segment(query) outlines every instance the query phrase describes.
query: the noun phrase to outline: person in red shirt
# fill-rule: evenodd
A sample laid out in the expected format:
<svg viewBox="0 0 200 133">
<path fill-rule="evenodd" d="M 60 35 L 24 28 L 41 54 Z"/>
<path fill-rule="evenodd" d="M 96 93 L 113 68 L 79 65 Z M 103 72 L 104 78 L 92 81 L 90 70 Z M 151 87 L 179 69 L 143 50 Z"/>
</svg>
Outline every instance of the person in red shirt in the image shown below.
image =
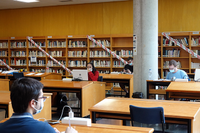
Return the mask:
<svg viewBox="0 0 200 133">
<path fill-rule="evenodd" d="M 93 63 L 87 63 L 86 68 L 87 66 L 88 74 L 88 81 L 98 81 L 99 73 L 94 66 Z"/>
</svg>

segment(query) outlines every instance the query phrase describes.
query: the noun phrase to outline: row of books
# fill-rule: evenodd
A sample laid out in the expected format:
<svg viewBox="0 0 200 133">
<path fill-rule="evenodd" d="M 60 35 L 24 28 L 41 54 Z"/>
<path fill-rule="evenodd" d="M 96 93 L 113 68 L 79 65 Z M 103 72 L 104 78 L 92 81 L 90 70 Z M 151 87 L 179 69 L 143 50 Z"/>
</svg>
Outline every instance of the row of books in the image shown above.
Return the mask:
<svg viewBox="0 0 200 133">
<path fill-rule="evenodd" d="M 52 60 L 48 60 L 47 66 L 50 67 L 57 66 L 61 66 L 59 65 L 55 62 Z M 66 65 L 66 61 L 64 60 L 58 60 L 58 62 L 64 65 L 65 67 Z"/>
<path fill-rule="evenodd" d="M 35 57 L 45 57 L 46 55 L 41 51 L 29 51 L 29 56 L 32 57 L 32 56 Z"/>
<path fill-rule="evenodd" d="M 46 47 L 45 42 L 34 42 L 41 47 Z M 33 44 L 29 42 L 29 48 L 35 48 L 37 47 Z"/>
<path fill-rule="evenodd" d="M 123 63 L 120 61 L 113 61 L 113 67 L 124 67 L 124 63 Z"/>
<path fill-rule="evenodd" d="M 68 66 L 71 67 L 86 67 L 87 61 L 83 61 L 82 59 L 82 61 L 78 60 L 69 60 L 68 62 Z"/>
<path fill-rule="evenodd" d="M 30 69 L 31 73 L 32 72 L 40 73 L 45 71 L 45 69 Z"/>
<path fill-rule="evenodd" d="M 24 66 L 28 65 L 27 64 L 26 60 L 21 59 L 17 59 L 15 58 L 11 60 L 11 65 Z"/>
<path fill-rule="evenodd" d="M 191 42 L 191 46 L 196 46 L 200 45 L 200 37 L 198 38 L 192 38 Z"/>
<path fill-rule="evenodd" d="M 75 41 L 69 40 L 68 44 L 69 42 L 68 47 L 68 48 L 72 48 L 81 47 L 87 47 L 87 45 L 86 41 Z"/>
<path fill-rule="evenodd" d="M 49 54 L 50 55 L 54 57 L 62 57 L 63 55 L 63 51 L 50 51 L 48 52 Z"/>
<path fill-rule="evenodd" d="M 26 42 L 11 42 L 11 48 L 25 48 L 26 46 Z"/>
<path fill-rule="evenodd" d="M 8 48 L 8 42 L 0 42 L 0 48 Z"/>
<path fill-rule="evenodd" d="M 177 45 L 168 39 L 164 38 L 163 39 L 163 46 L 177 46 Z M 183 39 L 177 39 L 177 41 L 185 46 L 186 46 L 190 45 L 188 44 L 188 40 L 185 36 Z"/>
<path fill-rule="evenodd" d="M 38 60 L 35 62 L 31 62 L 29 59 L 29 66 L 46 66 L 46 60 Z"/>
<path fill-rule="evenodd" d="M 25 57 L 26 55 L 26 51 L 11 51 L 11 56 L 14 57 Z"/>
<path fill-rule="evenodd" d="M 110 53 L 109 53 L 106 51 L 101 51 L 95 50 L 97 51 L 90 51 L 90 57 L 110 57 Z"/>
<path fill-rule="evenodd" d="M 110 67 L 111 62 L 106 60 L 93 60 L 90 62 L 93 62 L 94 66 L 97 67 Z"/>
<path fill-rule="evenodd" d="M 109 74 L 111 72 L 108 70 L 99 70 L 98 69 L 99 73 Z"/>
<path fill-rule="evenodd" d="M 122 50 L 118 51 L 120 50 L 116 50 L 112 52 L 114 52 L 114 53 L 122 57 L 133 57 L 133 50 Z"/>
<path fill-rule="evenodd" d="M 57 69 L 49 68 L 50 69 L 46 71 L 52 73 L 62 73 L 60 74 L 65 75 L 65 70 L 61 69 Z"/>
<path fill-rule="evenodd" d="M 191 68 L 200 68 L 200 63 L 197 63 L 191 62 Z"/>
<path fill-rule="evenodd" d="M 200 55 L 200 50 L 191 50 L 198 55 Z M 195 58 L 197 57 L 193 56 L 191 57 Z"/>
<path fill-rule="evenodd" d="M 0 59 L 7 64 L 8 64 L 8 59 Z M 0 65 L 4 65 L 1 61 L 0 64 Z"/>
<path fill-rule="evenodd" d="M 64 41 L 57 41 L 59 40 L 55 41 L 51 41 L 47 40 L 48 46 L 48 48 L 53 48 L 62 47 L 66 47 L 66 42 Z"/>
<path fill-rule="evenodd" d="M 113 87 L 120 87 L 119 83 L 113 83 Z"/>
<path fill-rule="evenodd" d="M 169 61 L 165 61 L 163 64 L 163 68 L 169 68 Z M 177 61 L 177 68 L 181 68 L 182 66 L 181 67 L 181 62 L 179 61 Z"/>
<path fill-rule="evenodd" d="M 180 57 L 180 50 L 179 49 L 167 50 L 164 48 L 163 49 L 163 57 Z"/>
<path fill-rule="evenodd" d="M 68 51 L 68 57 L 87 57 L 87 50 L 83 51 Z"/>
<path fill-rule="evenodd" d="M 7 57 L 8 55 L 8 51 L 0 51 L 0 57 Z"/>
<path fill-rule="evenodd" d="M 97 42 L 102 44 L 103 45 L 107 47 L 110 47 L 110 42 L 107 40 L 97 40 Z M 90 47 L 100 47 L 100 46 L 92 41 L 90 41 Z"/>
</svg>

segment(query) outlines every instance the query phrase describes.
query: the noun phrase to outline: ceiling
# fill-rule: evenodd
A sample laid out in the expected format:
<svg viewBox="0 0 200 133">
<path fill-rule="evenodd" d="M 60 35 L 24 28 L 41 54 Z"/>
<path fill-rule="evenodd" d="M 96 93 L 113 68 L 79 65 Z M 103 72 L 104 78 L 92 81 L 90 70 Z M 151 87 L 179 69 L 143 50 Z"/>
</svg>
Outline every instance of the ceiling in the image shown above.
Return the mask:
<svg viewBox="0 0 200 133">
<path fill-rule="evenodd" d="M 0 0 L 0 9 L 8 9 L 23 8 L 37 7 L 50 6 L 63 5 L 76 4 L 91 3 L 107 2 L 116 1 L 126 1 L 124 0 L 40 0 L 40 2 L 31 3 L 27 3 L 19 2 L 12 0 Z M 66 2 L 60 2 L 62 1 L 68 1 Z"/>
</svg>

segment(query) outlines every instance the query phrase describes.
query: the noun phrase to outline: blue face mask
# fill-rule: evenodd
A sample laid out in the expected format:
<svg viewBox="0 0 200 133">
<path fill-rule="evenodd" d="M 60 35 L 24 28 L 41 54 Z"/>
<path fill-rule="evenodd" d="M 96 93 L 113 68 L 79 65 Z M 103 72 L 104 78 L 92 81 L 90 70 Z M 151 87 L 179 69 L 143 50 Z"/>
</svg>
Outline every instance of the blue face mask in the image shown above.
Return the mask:
<svg viewBox="0 0 200 133">
<path fill-rule="evenodd" d="M 170 69 L 168 70 L 172 73 L 175 72 L 174 69 L 170 70 Z"/>
<path fill-rule="evenodd" d="M 130 66 L 134 65 L 132 64 L 134 63 L 129 63 Z"/>
<path fill-rule="evenodd" d="M 41 106 L 40 109 L 35 109 L 37 108 L 33 107 L 36 111 L 34 114 L 34 115 L 40 113 L 42 111 L 44 104 L 44 100 L 42 98 L 41 102 Z M 38 101 L 36 99 L 35 101 L 38 103 Z"/>
</svg>

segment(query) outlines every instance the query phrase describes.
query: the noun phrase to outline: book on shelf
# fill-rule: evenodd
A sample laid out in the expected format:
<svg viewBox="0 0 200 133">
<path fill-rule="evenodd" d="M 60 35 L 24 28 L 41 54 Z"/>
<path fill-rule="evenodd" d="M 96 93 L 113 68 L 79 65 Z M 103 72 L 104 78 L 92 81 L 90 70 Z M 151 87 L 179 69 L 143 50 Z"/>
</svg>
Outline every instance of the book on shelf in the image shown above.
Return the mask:
<svg viewBox="0 0 200 133">
<path fill-rule="evenodd" d="M 85 51 L 68 51 L 68 57 L 87 57 L 87 50 L 83 50 Z"/>
<path fill-rule="evenodd" d="M 161 52 L 162 51 L 158 50 L 158 57 L 161 57 Z"/>
<path fill-rule="evenodd" d="M 55 62 L 52 60 L 48 60 L 47 66 L 50 67 L 57 66 L 61 66 L 59 65 Z M 58 60 L 58 62 L 65 66 L 66 66 L 66 61 L 64 60 Z"/>
<path fill-rule="evenodd" d="M 11 60 L 11 65 L 24 66 L 26 66 L 27 65 L 26 60 L 22 59 L 19 59 L 15 58 Z"/>
<path fill-rule="evenodd" d="M 26 55 L 26 51 L 11 51 L 11 57 L 25 57 Z"/>
<path fill-rule="evenodd" d="M 53 41 L 47 40 L 48 48 L 60 48 L 64 47 L 62 48 L 66 47 L 66 41 L 60 41 L 56 40 L 58 41 Z"/>
<path fill-rule="evenodd" d="M 108 74 L 111 72 L 108 70 L 99 70 L 98 69 L 99 73 Z"/>
<path fill-rule="evenodd" d="M 50 51 L 48 52 L 49 54 L 50 55 L 54 57 L 62 57 L 63 55 L 63 51 Z"/>
<path fill-rule="evenodd" d="M 110 67 L 110 63 L 111 65 L 110 61 L 106 60 L 92 60 L 91 62 L 93 63 L 95 67 Z"/>
<path fill-rule="evenodd" d="M 46 47 L 45 42 L 46 41 L 42 42 L 39 42 L 35 41 L 36 44 L 41 47 Z M 36 46 L 32 43 L 29 42 L 29 48 L 36 48 Z"/>
<path fill-rule="evenodd" d="M 180 50 L 178 49 L 166 50 L 166 48 L 163 48 L 163 57 L 180 57 Z"/>
<path fill-rule="evenodd" d="M 8 59 L 1 59 L 4 63 L 8 64 Z M 0 65 L 4 65 L 1 61 L 0 64 Z"/>
<path fill-rule="evenodd" d="M 8 51 L 0 51 L 0 57 L 7 57 L 8 55 Z"/>
<path fill-rule="evenodd" d="M 191 50 L 198 55 L 200 55 L 200 50 Z M 192 55 L 192 58 L 196 58 L 196 57 Z"/>
<path fill-rule="evenodd" d="M 62 73 L 60 74 L 65 75 L 65 70 L 59 69 L 57 69 L 49 68 L 49 72 L 52 73 Z"/>
<path fill-rule="evenodd" d="M 71 67 L 85 67 L 86 68 L 87 61 L 81 60 L 69 60 L 68 62 L 68 66 Z"/>
<path fill-rule="evenodd" d="M 107 40 L 97 40 L 97 42 L 102 44 L 103 45 L 107 47 L 110 47 L 110 42 Z M 100 47 L 100 46 L 92 41 L 90 41 L 90 47 Z"/>
<path fill-rule="evenodd" d="M 177 45 L 168 39 L 164 38 L 163 39 L 163 46 L 177 46 Z M 177 41 L 185 46 L 186 46 L 190 45 L 188 44 L 188 40 L 185 36 L 183 39 L 176 39 Z"/>
<path fill-rule="evenodd" d="M 31 62 L 29 59 L 29 66 L 46 66 L 46 60 L 38 60 L 35 62 Z"/>
<path fill-rule="evenodd" d="M 38 57 L 46 57 L 46 55 L 41 51 L 29 51 L 29 57 L 33 57 L 31 56 Z"/>
<path fill-rule="evenodd" d="M 117 50 L 113 51 L 115 54 L 121 57 L 133 57 L 133 50 Z"/>
<path fill-rule="evenodd" d="M 200 44 L 200 37 L 198 38 L 192 38 L 191 41 L 191 46 L 199 46 Z"/>
<path fill-rule="evenodd" d="M 68 44 L 68 48 L 74 48 L 83 47 L 87 47 L 87 45 L 86 41 L 75 41 L 69 40 Z"/>
<path fill-rule="evenodd" d="M 163 64 L 163 68 L 169 68 L 169 61 L 165 61 Z M 182 68 L 181 63 L 180 61 L 177 61 L 177 68 Z"/>
<path fill-rule="evenodd" d="M 124 63 L 123 63 L 120 61 L 113 61 L 113 67 L 124 67 Z"/>
<path fill-rule="evenodd" d="M 200 67 L 200 63 L 197 63 L 191 62 L 191 68 L 195 69 L 199 69 Z"/>
<path fill-rule="evenodd" d="M 110 53 L 109 53 L 106 51 L 100 51 L 96 50 L 94 51 L 90 51 L 90 57 L 110 57 Z"/>
<path fill-rule="evenodd" d="M 45 71 L 45 69 L 32 69 L 34 68 L 30 69 L 30 72 L 33 72 L 40 73 Z"/>
<path fill-rule="evenodd" d="M 120 87 L 119 83 L 113 83 L 113 87 L 115 87 L 119 88 Z"/>
<path fill-rule="evenodd" d="M 0 48 L 8 48 L 8 42 L 0 42 Z"/>
<path fill-rule="evenodd" d="M 26 46 L 26 41 L 24 42 L 11 42 L 11 48 L 25 48 Z"/>
</svg>

